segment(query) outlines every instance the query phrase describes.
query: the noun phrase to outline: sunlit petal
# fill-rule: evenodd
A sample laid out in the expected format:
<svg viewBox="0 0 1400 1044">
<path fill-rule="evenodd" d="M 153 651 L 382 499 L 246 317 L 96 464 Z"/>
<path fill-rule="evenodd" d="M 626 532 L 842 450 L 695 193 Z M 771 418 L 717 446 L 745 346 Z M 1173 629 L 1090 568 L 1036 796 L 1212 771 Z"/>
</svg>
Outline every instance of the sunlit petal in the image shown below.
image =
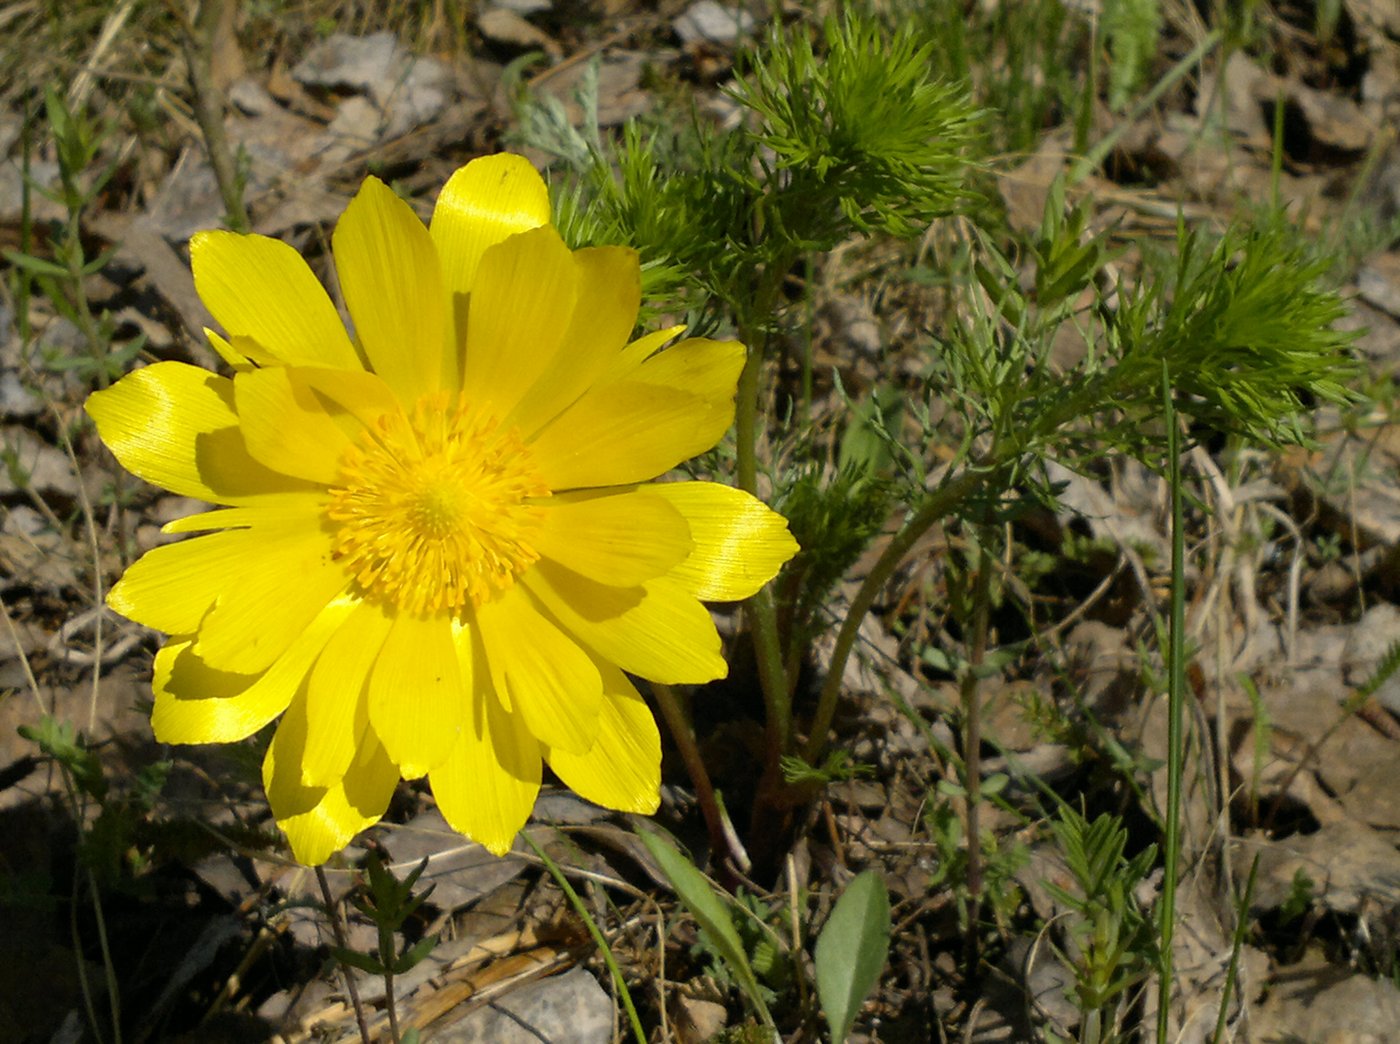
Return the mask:
<svg viewBox="0 0 1400 1044">
<path fill-rule="evenodd" d="M 303 683 L 314 660 L 354 607 L 348 600 L 338 600 L 327 607 L 295 637 L 282 656 L 267 670 L 254 676 L 213 669 L 198 657 L 189 638 L 172 639 L 156 656 L 153 683 L 155 702 L 151 723 L 157 739 L 165 743 L 202 743 L 233 742 L 253 734 L 284 710 Z"/>
<path fill-rule="evenodd" d="M 659 734 L 651 711 L 622 672 L 608 664 L 600 664 L 604 685 L 604 697 L 600 710 L 600 724 L 598 736 L 592 748 L 584 755 L 553 749 L 546 750 L 545 756 L 551 767 L 563 782 L 582 797 L 609 808 L 641 814 L 654 814 L 659 804 L 661 748 Z"/>
<path fill-rule="evenodd" d="M 471 397 L 489 401 L 500 416 L 508 415 L 522 396 L 554 362 L 575 312 L 578 278 L 574 257 L 552 227 L 546 226 L 513 236 L 487 250 L 482 257 L 468 306 L 465 351 L 465 387 Z"/>
<path fill-rule="evenodd" d="M 550 223 L 550 206 L 544 181 L 528 161 L 517 155 L 501 154 L 475 159 L 451 175 L 438 197 L 430 226 L 432 238 L 441 257 L 443 280 L 449 294 L 462 295 L 470 294 L 483 252 L 514 234 Z"/>
<path fill-rule="evenodd" d="M 373 727 L 406 779 L 419 778 L 447 758 L 463 728 L 465 719 L 460 669 L 450 623 L 446 618 L 420 618 L 403 613 L 394 620 L 385 637 L 369 679 L 369 716 Z"/>
<path fill-rule="evenodd" d="M 646 487 L 603 492 L 561 494 L 551 497 L 543 516 L 543 525 L 534 538 L 534 544 L 543 556 L 592 579 L 620 586 L 640 584 L 680 567 L 695 547 L 685 518 L 663 498 L 650 496 Z"/>
<path fill-rule="evenodd" d="M 200 298 L 229 335 L 247 337 L 270 359 L 289 365 L 316 365 L 357 369 L 359 360 L 329 296 L 299 254 L 288 244 L 261 235 L 244 235 L 223 231 L 206 231 L 191 237 L 190 250 L 195 286 Z"/>
<path fill-rule="evenodd" d="M 407 203 L 375 177 L 366 179 L 336 226 L 332 242 L 338 277 L 359 339 L 374 371 L 408 404 L 420 396 L 455 384 L 455 369 L 446 350 L 446 308 L 439 261 L 427 231 Z"/>
<path fill-rule="evenodd" d="M 686 520 L 693 540 L 693 551 L 668 574 L 697 599 L 720 601 L 740 600 L 755 594 L 799 548 L 788 530 L 786 519 L 746 492 L 722 484 L 705 482 L 678 482 L 650 484 L 642 489 L 671 503 Z"/>
<path fill-rule="evenodd" d="M 602 698 L 602 684 L 596 665 L 577 643 L 540 612 L 518 585 L 477 609 L 476 616 L 494 688 L 505 695 L 513 714 L 519 715 L 533 736 L 546 745 L 583 753 L 593 744 L 598 728 L 597 712 Z"/>
<path fill-rule="evenodd" d="M 522 582 L 571 635 L 605 659 L 634 674 L 663 683 L 701 683 L 725 676 L 727 669 L 713 621 L 704 606 L 672 579 L 660 579 L 638 587 L 622 588 L 599 583 L 543 560 Z"/>
<path fill-rule="evenodd" d="M 273 814 L 287 837 L 295 859 L 306 865 L 319 865 L 350 842 L 356 834 L 378 821 L 388 807 L 400 774 L 371 730 L 366 730 L 365 737 L 343 777 L 325 787 L 305 787 L 298 774 L 306 738 L 305 708 L 299 700 L 283 719 L 265 757 L 263 767 L 263 780 Z"/>
<path fill-rule="evenodd" d="M 540 746 L 519 715 L 506 711 L 496 697 L 487 672 L 479 672 L 467 706 L 468 722 L 448 759 L 430 772 L 429 781 L 443 816 L 452 827 L 500 856 L 507 852 L 534 805 L 541 778 Z M 474 641 L 471 629 L 458 633 L 459 658 L 465 663 L 481 654 L 479 643 Z"/>
</svg>

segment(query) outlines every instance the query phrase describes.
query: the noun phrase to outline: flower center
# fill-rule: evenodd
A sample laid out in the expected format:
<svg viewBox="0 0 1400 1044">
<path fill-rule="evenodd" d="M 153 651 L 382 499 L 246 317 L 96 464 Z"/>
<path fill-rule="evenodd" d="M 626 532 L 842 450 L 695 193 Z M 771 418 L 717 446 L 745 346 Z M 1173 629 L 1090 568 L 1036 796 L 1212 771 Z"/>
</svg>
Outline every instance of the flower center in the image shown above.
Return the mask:
<svg viewBox="0 0 1400 1044">
<path fill-rule="evenodd" d="M 517 430 L 504 430 L 491 412 L 470 408 L 463 398 L 441 393 L 422 397 L 408 416 L 396 412 L 382 416 L 341 456 L 339 482 L 331 487 L 327 515 L 334 527 L 334 556 L 344 563 L 366 593 L 414 614 L 459 610 L 468 603 L 478 606 L 512 585 L 518 575 L 539 557 L 530 542 L 543 512 L 533 501 L 550 494 Z"/>
</svg>

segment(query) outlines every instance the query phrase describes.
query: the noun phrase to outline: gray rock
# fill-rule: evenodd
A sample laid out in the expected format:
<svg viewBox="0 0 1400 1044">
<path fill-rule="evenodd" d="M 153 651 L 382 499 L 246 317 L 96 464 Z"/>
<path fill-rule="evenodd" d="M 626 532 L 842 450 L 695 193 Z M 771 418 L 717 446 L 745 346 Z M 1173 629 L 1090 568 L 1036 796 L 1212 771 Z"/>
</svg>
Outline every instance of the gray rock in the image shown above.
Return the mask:
<svg viewBox="0 0 1400 1044">
<path fill-rule="evenodd" d="M 396 78 L 400 55 L 399 43 L 391 32 L 381 32 L 361 37 L 336 32 L 311 48 L 307 54 L 291 71 L 293 77 L 303 85 L 334 89 L 345 89 L 371 94 L 387 91 Z"/>
<path fill-rule="evenodd" d="M 204 157 L 202 148 L 189 148 L 182 153 L 152 203 L 149 212 L 150 223 L 159 233 L 172 242 L 184 242 L 199 231 L 222 226 L 226 209 L 212 168 Z"/>
<path fill-rule="evenodd" d="M 699 0 L 673 21 L 673 28 L 682 42 L 689 45 L 703 42 L 723 46 L 732 46 L 743 36 L 748 35 L 754 27 L 755 21 L 752 15 L 745 9 L 727 7 L 713 0 Z"/>
<path fill-rule="evenodd" d="M 496 6 L 506 9 L 518 15 L 526 17 L 550 10 L 553 6 L 551 0 L 497 0 Z"/>
<path fill-rule="evenodd" d="M 304 85 L 354 91 L 367 97 L 379 112 L 377 135 L 380 139 L 396 137 L 435 118 L 452 99 L 455 88 L 450 70 L 435 59 L 415 56 L 401 47 L 392 33 L 384 32 L 362 37 L 336 33 L 313 48 L 292 71 L 292 76 Z M 362 114 L 354 117 L 357 129 L 365 124 Z"/>
<path fill-rule="evenodd" d="M 1390 647 L 1400 641 L 1400 610 L 1386 602 L 1371 607 L 1350 630 L 1342 654 L 1342 665 L 1345 679 L 1349 685 L 1359 686 L 1369 679 Z M 1393 713 L 1400 714 L 1400 671 L 1384 682 L 1375 694 L 1376 700 Z"/>
<path fill-rule="evenodd" d="M 418 887 L 435 886 L 430 903 L 445 911 L 455 911 L 482 898 L 522 873 L 527 864 L 515 858 L 494 856 L 479 844 L 469 841 L 451 829 L 435 807 L 418 815 L 407 825 L 384 834 L 381 840 L 396 866 L 414 866 L 426 857 L 429 861 Z"/>
<path fill-rule="evenodd" d="M 276 109 L 278 103 L 261 83 L 249 77 L 243 77 L 231 84 L 228 91 L 228 101 L 240 111 L 249 116 L 262 116 Z"/>
<path fill-rule="evenodd" d="M 25 386 L 15 371 L 7 370 L 0 373 L 0 415 L 7 419 L 23 419 L 35 417 L 44 412 L 45 406 L 42 398 L 31 389 Z"/>
<path fill-rule="evenodd" d="M 1358 294 L 1365 302 L 1395 318 L 1400 318 L 1400 254 L 1382 254 L 1372 259 L 1359 270 L 1356 277 Z"/>
<path fill-rule="evenodd" d="M 1317 1042 L 1324 1044 L 1380 1044 L 1395 1040 L 1396 1025 L 1400 1023 L 1400 991 L 1386 979 L 1375 980 L 1339 967 L 1315 965 L 1285 968 L 1278 970 L 1263 1002 L 1250 1016 L 1253 1039 L 1264 1041 Z"/>
<path fill-rule="evenodd" d="M 0 433 L 0 456 L 6 466 L 0 470 L 0 493 L 11 493 L 28 489 L 44 497 L 56 494 L 65 497 L 77 497 L 79 488 L 77 475 L 67 455 L 64 451 L 41 438 L 27 427 L 7 426 Z"/>
<path fill-rule="evenodd" d="M 562 975 L 528 984 L 454 1020 L 450 1012 L 435 1029 L 434 1040 L 441 1044 L 537 1044 L 541 1041 L 567 1041 L 571 1044 L 605 1044 L 613 1038 L 613 1002 L 590 974 L 581 968 L 575 968 Z"/>
<path fill-rule="evenodd" d="M 66 212 L 62 206 L 35 190 L 35 186 L 51 189 L 59 183 L 59 171 L 56 162 L 32 159 L 29 168 L 30 186 L 30 216 L 32 221 L 58 221 L 66 218 Z M 24 180 L 21 164 L 15 160 L 0 161 L 0 222 L 17 223 L 22 215 Z"/>
</svg>

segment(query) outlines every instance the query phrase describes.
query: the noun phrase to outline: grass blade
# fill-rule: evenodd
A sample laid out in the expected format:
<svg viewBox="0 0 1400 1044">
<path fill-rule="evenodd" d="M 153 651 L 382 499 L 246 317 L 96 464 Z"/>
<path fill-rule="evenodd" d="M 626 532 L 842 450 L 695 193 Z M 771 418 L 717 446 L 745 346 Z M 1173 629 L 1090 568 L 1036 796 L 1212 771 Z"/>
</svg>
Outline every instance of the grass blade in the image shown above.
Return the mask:
<svg viewBox="0 0 1400 1044">
<path fill-rule="evenodd" d="M 765 1003 L 758 982 L 724 900 L 709 882 L 675 846 L 670 840 L 657 833 L 639 832 L 639 836 L 668 879 L 686 908 L 706 932 L 763 1023 L 771 1028 L 773 1022 Z"/>
</svg>

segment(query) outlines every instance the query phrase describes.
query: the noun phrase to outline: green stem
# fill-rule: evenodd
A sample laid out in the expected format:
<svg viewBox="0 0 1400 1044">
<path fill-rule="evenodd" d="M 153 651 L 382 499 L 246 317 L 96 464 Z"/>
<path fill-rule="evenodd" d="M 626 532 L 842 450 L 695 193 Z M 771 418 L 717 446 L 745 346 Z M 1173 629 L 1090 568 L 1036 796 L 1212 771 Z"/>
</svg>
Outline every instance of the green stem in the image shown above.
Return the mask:
<svg viewBox="0 0 1400 1044">
<path fill-rule="evenodd" d="M 112 1024 L 115 1044 L 122 1044 L 120 993 L 101 904 L 101 898 L 94 875 L 89 870 L 86 875 L 94 907 L 94 914 L 100 950 L 102 957 L 109 999 L 109 1008 Z"/>
<path fill-rule="evenodd" d="M 744 869 L 748 862 L 746 853 L 736 851 L 732 839 L 732 831 L 727 829 L 725 815 L 719 804 L 717 796 L 697 744 L 692 725 L 670 685 L 652 682 L 651 688 L 673 740 L 695 788 L 696 798 L 706 823 L 712 852 L 726 854 L 735 867 Z"/>
<path fill-rule="evenodd" d="M 317 865 L 315 872 L 327 917 L 337 945 L 344 951 L 349 951 L 348 939 L 341 918 L 338 906 L 332 896 L 327 878 L 323 867 Z M 371 1037 L 363 1006 L 350 967 L 340 962 L 342 975 L 355 1015 L 357 1024 L 363 1044 L 371 1044 Z"/>
<path fill-rule="evenodd" d="M 748 600 L 746 610 L 765 705 L 766 725 L 766 768 L 775 772 L 781 757 L 787 753 L 791 732 L 791 703 L 775 608 L 770 591 L 766 587 Z M 741 324 L 740 332 L 748 348 L 746 362 L 739 379 L 736 398 L 736 475 L 739 488 L 757 496 L 757 442 L 761 375 L 767 347 L 767 336 L 754 321 Z M 788 266 L 775 263 L 755 295 L 753 314 L 763 320 L 771 319 L 778 285 Z"/>
<path fill-rule="evenodd" d="M 226 219 L 232 231 L 245 232 L 251 228 L 236 167 L 225 132 L 223 96 L 212 79 L 212 52 L 214 37 L 223 16 L 224 0 L 203 0 L 196 22 L 186 24 L 184 36 L 185 51 L 190 83 L 194 96 L 194 110 L 226 211 Z"/>
<path fill-rule="evenodd" d="M 586 907 L 559 866 L 525 830 L 519 835 L 534 851 L 566 896 L 571 906 L 584 923 L 608 968 L 629 1019 L 637 1044 L 646 1044 L 647 1038 L 620 969 L 606 940 Z"/>
<path fill-rule="evenodd" d="M 824 751 L 840 694 L 845 666 L 857 640 L 862 620 L 907 553 L 924 534 L 986 480 L 986 471 L 967 469 L 935 489 L 889 543 L 855 594 L 838 631 L 828 672 L 818 699 L 817 709 L 803 756 L 809 764 L 817 764 Z"/>
<path fill-rule="evenodd" d="M 385 965 L 384 979 L 386 991 L 385 998 L 391 1038 L 393 1044 L 400 1044 L 401 1038 L 397 1016 L 397 1008 L 395 994 L 395 978 L 392 966 L 393 956 L 392 951 Z"/>
<path fill-rule="evenodd" d="M 1243 896 L 1236 910 L 1237 920 L 1232 936 L 1231 952 L 1221 996 L 1215 1029 L 1210 1044 L 1219 1044 L 1225 1037 L 1232 993 L 1238 973 L 1239 961 L 1249 924 L 1249 914 L 1254 894 L 1260 857 L 1257 851 L 1252 861 Z"/>
<path fill-rule="evenodd" d="M 992 565 L 990 559 L 990 526 L 977 526 L 979 562 L 974 583 L 972 637 L 960 686 L 963 718 L 963 753 L 967 835 L 967 859 L 966 882 L 969 896 L 967 934 L 965 939 L 966 973 L 970 980 L 977 977 L 979 949 L 978 924 L 983 883 L 983 867 L 980 843 L 981 768 L 980 764 L 981 718 L 979 668 L 985 660 L 990 610 Z"/>
<path fill-rule="evenodd" d="M 1172 546 L 1168 672 L 1167 803 L 1164 828 L 1164 872 L 1159 927 L 1161 949 L 1156 1036 L 1158 1044 L 1167 1042 L 1173 972 L 1173 945 L 1180 845 L 1180 819 L 1184 750 L 1184 713 L 1185 695 L 1184 662 L 1185 621 L 1184 534 L 1184 505 L 1177 421 L 1173 403 L 1170 377 L 1164 365 L 1162 378 L 1164 413 L 1167 437 L 1167 461 L 1172 517 Z"/>
</svg>

